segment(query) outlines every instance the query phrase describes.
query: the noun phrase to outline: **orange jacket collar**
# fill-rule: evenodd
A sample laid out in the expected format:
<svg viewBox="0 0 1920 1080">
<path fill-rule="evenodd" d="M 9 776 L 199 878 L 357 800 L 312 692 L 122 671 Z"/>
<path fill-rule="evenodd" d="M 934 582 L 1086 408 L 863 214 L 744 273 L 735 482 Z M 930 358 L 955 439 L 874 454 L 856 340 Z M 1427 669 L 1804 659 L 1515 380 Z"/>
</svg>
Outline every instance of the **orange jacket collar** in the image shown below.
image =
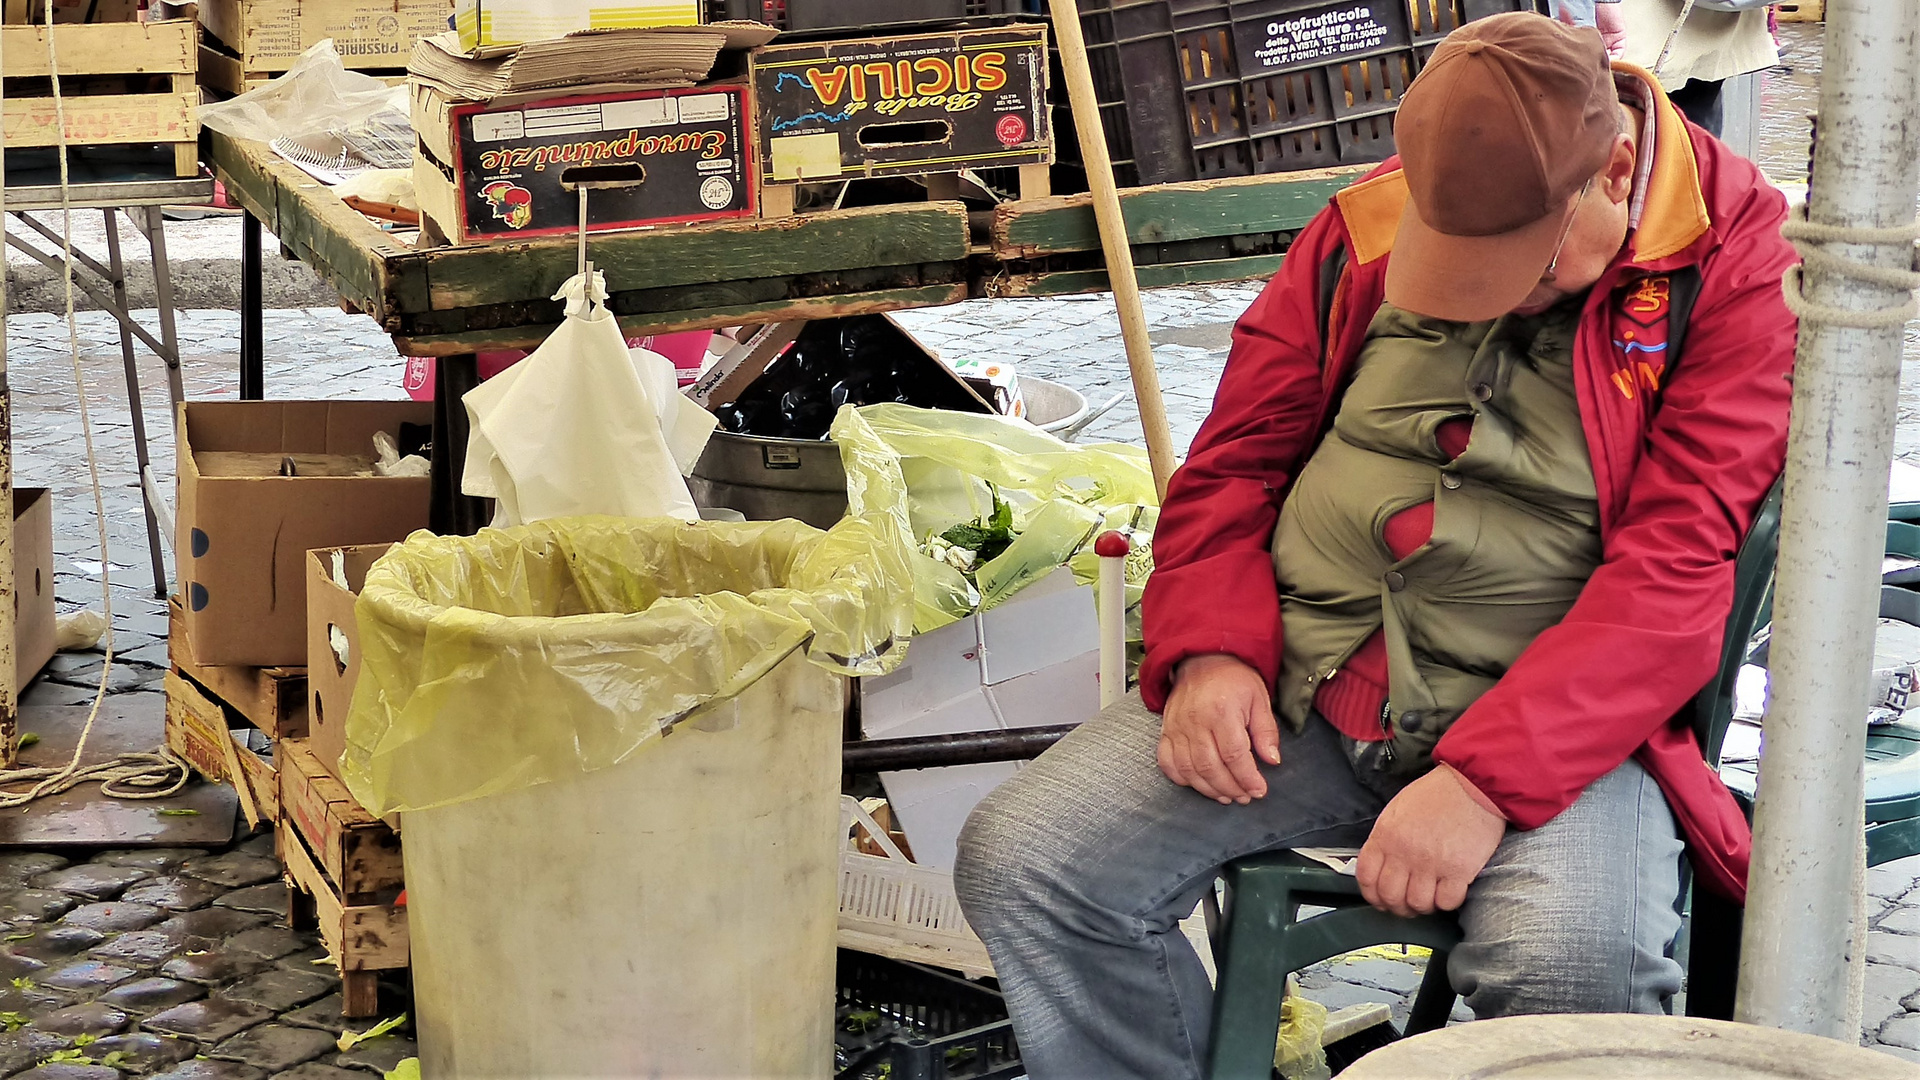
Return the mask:
<svg viewBox="0 0 1920 1080">
<path fill-rule="evenodd" d="M 1685 121 L 1655 80 L 1639 67 L 1617 61 L 1614 71 L 1639 79 L 1648 89 L 1654 104 L 1653 158 L 1640 222 L 1630 241 L 1633 263 L 1651 263 L 1681 253 L 1706 233 L 1711 225 L 1695 157 Z M 1365 264 L 1391 253 L 1408 194 L 1403 175 L 1397 167 L 1348 187 L 1335 196 L 1358 262 Z"/>
</svg>

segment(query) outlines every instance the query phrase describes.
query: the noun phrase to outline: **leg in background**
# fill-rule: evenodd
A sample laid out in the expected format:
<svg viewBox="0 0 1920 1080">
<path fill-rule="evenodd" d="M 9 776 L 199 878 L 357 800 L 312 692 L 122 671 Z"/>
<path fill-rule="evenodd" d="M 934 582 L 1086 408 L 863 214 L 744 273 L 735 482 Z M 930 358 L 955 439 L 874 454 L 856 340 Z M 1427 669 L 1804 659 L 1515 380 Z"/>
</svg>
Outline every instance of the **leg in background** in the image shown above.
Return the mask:
<svg viewBox="0 0 1920 1080">
<path fill-rule="evenodd" d="M 1478 1017 L 1547 1013 L 1662 1013 L 1681 986 L 1681 967 L 1669 954 L 1681 927 L 1677 908 L 1683 847 L 1674 819 L 1657 785 L 1639 764 L 1630 760 L 1594 782 L 1573 806 L 1537 830 L 1511 830 L 1473 886 L 1460 913 L 1465 938 L 1448 963 L 1452 982 Z"/>
<path fill-rule="evenodd" d="M 239 397 L 243 400 L 262 400 L 264 395 L 263 282 L 262 230 L 260 221 L 247 211 L 243 217 L 241 276 L 240 380 Z"/>
<path fill-rule="evenodd" d="M 1684 85 L 1670 94 L 1670 100 L 1693 122 L 1718 138 L 1721 134 L 1723 125 L 1722 91 L 1724 81 L 1718 80 L 1710 81 L 1688 80 Z"/>
<path fill-rule="evenodd" d="M 1270 794 L 1248 806 L 1223 806 L 1163 778 L 1155 757 L 1161 722 L 1134 696 L 1089 721 L 989 796 L 972 814 L 961 836 L 954 882 L 968 920 L 986 942 L 1008 1000 L 1024 1061 L 1035 1080 L 1081 1077 L 1199 1080 L 1206 1061 L 1212 994 L 1204 969 L 1179 927 L 1226 861 L 1247 853 L 1300 845 L 1350 845 L 1362 842 L 1383 801 L 1356 781 L 1336 733 L 1316 718 L 1301 736 L 1282 729 L 1282 765 L 1265 768 Z"/>
<path fill-rule="evenodd" d="M 441 535 L 473 535 L 489 522 L 489 501 L 461 494 L 460 486 L 465 464 L 470 425 L 461 397 L 480 383 L 477 356 L 470 354 L 435 359 L 434 431 L 431 454 L 430 530 Z"/>
</svg>

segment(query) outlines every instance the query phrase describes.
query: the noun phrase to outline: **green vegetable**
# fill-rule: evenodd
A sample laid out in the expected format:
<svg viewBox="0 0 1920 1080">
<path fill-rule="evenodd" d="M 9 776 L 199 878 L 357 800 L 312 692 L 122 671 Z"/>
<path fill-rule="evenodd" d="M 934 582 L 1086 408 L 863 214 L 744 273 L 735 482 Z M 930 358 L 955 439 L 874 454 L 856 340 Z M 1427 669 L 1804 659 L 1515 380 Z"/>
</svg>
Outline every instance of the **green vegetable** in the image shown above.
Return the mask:
<svg viewBox="0 0 1920 1080">
<path fill-rule="evenodd" d="M 65 1064 L 92 1065 L 97 1063 L 80 1049 L 67 1049 L 54 1052 L 41 1064 Z"/>
<path fill-rule="evenodd" d="M 0 1012 L 0 1024 L 4 1024 L 6 1031 L 11 1032 L 16 1031 L 26 1026 L 31 1022 L 29 1017 L 18 1012 Z"/>
<path fill-rule="evenodd" d="M 940 534 L 940 538 L 950 545 L 977 553 L 975 565 L 989 561 L 1005 551 L 1014 542 L 1012 505 L 1000 499 L 995 488 L 992 492 L 993 508 L 989 517 L 983 521 L 956 524 Z"/>
<path fill-rule="evenodd" d="M 20 734 L 16 745 L 18 749 L 24 749 L 36 744 L 41 741 L 40 737 L 37 733 L 29 732 L 25 732 Z"/>
<path fill-rule="evenodd" d="M 24 976 L 11 979 L 11 985 L 14 989 L 21 990 L 28 990 L 34 988 L 35 982 L 29 977 Z"/>
<path fill-rule="evenodd" d="M 421 1080 L 421 1070 L 419 1058 L 408 1058 L 402 1060 L 391 1070 L 384 1074 L 383 1080 Z"/>
<path fill-rule="evenodd" d="M 74 1047 L 79 1048 L 87 1047 L 98 1041 L 98 1036 L 84 1033 L 75 1037 L 73 1041 Z"/>
<path fill-rule="evenodd" d="M 177 817 L 194 816 L 200 816 L 200 811 L 188 808 L 168 808 L 158 810 L 157 814 L 161 816 Z"/>
<path fill-rule="evenodd" d="M 107 1054 L 100 1060 L 100 1064 L 116 1068 L 131 1067 L 134 1062 L 129 1052 L 116 1050 Z"/>
<path fill-rule="evenodd" d="M 395 1017 L 382 1021 L 366 1031 L 359 1033 L 349 1031 L 342 1034 L 337 1041 L 340 1052 L 348 1052 L 361 1042 L 372 1039 L 390 1032 L 406 1023 L 408 1014 L 403 1013 Z"/>
</svg>

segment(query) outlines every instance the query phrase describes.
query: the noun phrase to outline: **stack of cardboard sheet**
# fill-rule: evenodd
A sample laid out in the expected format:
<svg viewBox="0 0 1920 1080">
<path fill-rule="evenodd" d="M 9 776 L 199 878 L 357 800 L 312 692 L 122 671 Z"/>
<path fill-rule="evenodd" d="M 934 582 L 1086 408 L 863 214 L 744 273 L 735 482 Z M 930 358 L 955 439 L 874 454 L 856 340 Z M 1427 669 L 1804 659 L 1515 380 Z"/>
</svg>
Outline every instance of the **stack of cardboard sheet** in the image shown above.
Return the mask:
<svg viewBox="0 0 1920 1080">
<path fill-rule="evenodd" d="M 450 31 L 418 42 L 408 67 L 415 85 L 431 87 L 452 101 L 488 103 L 503 95 L 591 84 L 603 89 L 690 86 L 709 75 L 729 37 L 721 28 L 688 27 L 651 29 L 587 31 L 471 57 L 461 49 L 458 35 Z"/>
</svg>

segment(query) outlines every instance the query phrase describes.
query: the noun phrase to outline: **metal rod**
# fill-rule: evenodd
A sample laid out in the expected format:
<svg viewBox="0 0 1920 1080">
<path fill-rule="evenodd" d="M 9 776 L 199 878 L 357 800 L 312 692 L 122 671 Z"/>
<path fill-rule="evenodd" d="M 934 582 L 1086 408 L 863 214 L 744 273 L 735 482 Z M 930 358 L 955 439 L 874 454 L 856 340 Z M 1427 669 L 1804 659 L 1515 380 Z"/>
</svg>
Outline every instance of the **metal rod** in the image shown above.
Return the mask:
<svg viewBox="0 0 1920 1080">
<path fill-rule="evenodd" d="M 577 258 L 578 274 L 584 277 L 590 272 L 591 264 L 588 259 L 587 242 L 589 193 L 587 185 L 581 184 L 578 188 L 578 234 L 577 243 L 578 247 Z"/>
<path fill-rule="evenodd" d="M 1771 654 L 1772 673 L 1735 1019 L 1855 1042 L 1860 1031 L 1847 1029 L 1849 939 L 1863 791 L 1865 720 L 1902 352 L 1902 328 L 1862 329 L 1808 321 L 1801 328 L 1794 381 Z M 1810 185 L 1810 220 L 1817 225 L 1889 229 L 1913 222 L 1920 175 L 1920 87 L 1920 6 L 1906 0 L 1828 0 L 1818 133 Z M 1901 290 L 1823 271 L 1807 271 L 1808 300 L 1855 312 L 1894 308 L 1910 298 Z M 1824 244 L 1831 255 L 1890 268 L 1912 269 L 1913 244 Z"/>
<path fill-rule="evenodd" d="M 241 274 L 240 383 L 239 397 L 244 400 L 260 400 L 264 398 L 263 262 L 261 222 L 249 211 L 243 217 Z"/>
<path fill-rule="evenodd" d="M 170 399 L 169 418 L 176 416 L 178 404 L 184 400 L 180 357 L 170 268 L 164 233 L 164 219 L 162 207 L 155 205 L 144 208 L 145 224 L 142 230 L 148 240 L 155 284 L 155 295 L 163 348 L 159 353 L 166 366 Z M 141 216 L 128 209 L 128 216 L 138 223 Z"/>
<path fill-rule="evenodd" d="M 1158 494 L 1163 500 L 1177 460 L 1155 365 L 1128 234 L 1112 168 L 1076 0 L 1052 0 L 1053 23 L 1088 182 L 1125 345 L 1139 415 Z"/>
<path fill-rule="evenodd" d="M 1063 725 L 998 731 L 976 732 L 884 740 L 866 740 L 843 743 L 842 764 L 843 772 L 856 773 L 909 770 L 1032 759 L 1060 740 L 1079 725 Z"/>
<path fill-rule="evenodd" d="M 95 302 L 98 309 L 115 317 L 125 331 L 131 333 L 158 354 L 164 347 L 163 343 L 135 321 L 127 311 L 116 308 L 109 295 L 77 273 L 73 280 L 77 287 Z M 65 265 L 63 258 L 40 251 L 20 236 L 9 233 L 6 237 L 6 244 L 18 250 L 44 265 L 64 275 Z M 99 275 L 103 281 L 110 281 L 112 277 L 110 270 L 103 268 Z"/>
<path fill-rule="evenodd" d="M 133 324 L 128 309 L 128 292 L 116 211 L 109 208 L 103 210 L 108 254 L 108 281 L 112 291 L 116 311 L 129 316 L 120 323 L 120 341 L 138 475 L 142 478 L 142 498 L 156 597 L 164 599 L 167 594 L 167 581 L 159 518 L 144 482 L 151 465 L 140 381 L 133 335 L 128 328 Z"/>
</svg>

